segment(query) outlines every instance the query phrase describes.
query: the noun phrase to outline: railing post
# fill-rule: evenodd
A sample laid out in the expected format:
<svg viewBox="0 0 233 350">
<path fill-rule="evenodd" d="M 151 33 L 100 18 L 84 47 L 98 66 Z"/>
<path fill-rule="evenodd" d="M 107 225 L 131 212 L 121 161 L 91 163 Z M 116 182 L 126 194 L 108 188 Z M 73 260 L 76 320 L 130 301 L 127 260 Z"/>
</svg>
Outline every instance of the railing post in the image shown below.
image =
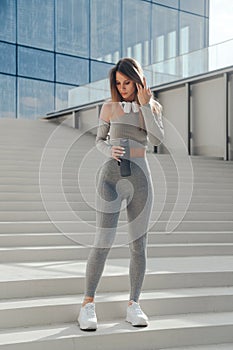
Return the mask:
<svg viewBox="0 0 233 350">
<path fill-rule="evenodd" d="M 229 91 L 228 86 L 228 74 L 226 71 L 224 74 L 224 85 L 225 103 L 224 109 L 225 121 L 225 137 L 224 156 L 224 160 L 229 160 L 229 142 L 230 138 L 229 131 L 229 102 L 228 95 Z"/>
<path fill-rule="evenodd" d="M 79 129 L 79 111 L 77 110 L 73 110 L 72 114 L 73 124 L 73 128 L 75 128 Z"/>
<path fill-rule="evenodd" d="M 188 81 L 185 85 L 186 89 L 186 96 L 187 120 L 187 128 L 188 128 L 187 132 L 187 136 L 188 140 L 187 139 L 188 151 L 188 155 L 192 155 L 192 151 L 191 144 L 192 140 L 191 123 L 191 109 L 190 111 L 191 105 L 190 100 L 191 96 L 190 89 L 190 84 Z"/>
</svg>

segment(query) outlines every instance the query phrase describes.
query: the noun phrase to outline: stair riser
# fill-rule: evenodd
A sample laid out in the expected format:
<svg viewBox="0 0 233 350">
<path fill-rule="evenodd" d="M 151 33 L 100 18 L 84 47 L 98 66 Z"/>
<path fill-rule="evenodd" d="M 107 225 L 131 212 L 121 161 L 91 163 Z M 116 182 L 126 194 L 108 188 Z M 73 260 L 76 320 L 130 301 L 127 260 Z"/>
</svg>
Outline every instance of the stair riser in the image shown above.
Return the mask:
<svg viewBox="0 0 233 350">
<path fill-rule="evenodd" d="M 90 220 L 94 221 L 96 218 L 96 211 L 93 209 L 89 211 L 75 211 L 69 210 L 66 206 L 66 211 L 54 211 L 53 207 L 51 209 L 47 207 L 49 211 L 27 211 L 23 212 L 19 211 L 11 212 L 4 211 L 0 212 L 0 222 L 21 221 L 48 221 L 50 217 L 54 220 L 59 221 L 59 220 L 70 221 L 77 220 L 80 218 L 86 221 Z M 152 220 L 157 220 L 162 221 L 169 220 L 171 214 L 179 216 L 182 215 L 183 217 L 183 221 L 231 221 L 233 218 L 232 212 L 213 213 L 209 212 L 187 212 L 185 213 L 176 211 L 175 213 L 169 212 L 164 212 L 152 211 Z M 120 214 L 119 220 L 127 221 L 127 215 L 126 211 L 122 211 Z"/>
<path fill-rule="evenodd" d="M 53 165 L 61 165 L 64 154 L 64 148 L 54 150 L 56 154 L 52 155 L 51 150 L 46 155 L 42 156 L 37 154 L 32 157 L 24 154 L 25 150 L 22 150 L 19 156 L 7 154 L 3 156 L 0 152 L 0 159 L 4 169 L 14 168 L 17 170 L 23 170 L 23 166 L 26 168 L 30 166 L 32 170 L 36 169 L 42 161 L 43 170 L 50 170 L 54 172 L 57 170 Z M 215 164 L 210 161 L 205 165 L 203 165 L 199 162 L 191 164 L 190 168 L 187 165 L 187 158 L 182 162 L 187 166 L 185 168 L 180 161 L 175 163 L 179 165 L 179 171 L 182 171 L 182 174 L 190 174 L 190 169 L 191 168 L 195 174 L 198 170 L 198 174 L 209 175 L 213 178 L 220 178 L 221 173 L 226 176 L 229 176 L 229 172 L 233 169 L 232 162 L 227 162 L 224 164 L 222 160 Z M 82 165 L 82 169 L 90 170 L 97 169 L 103 163 L 106 158 L 102 156 L 100 152 L 96 152 L 95 157 L 91 157 L 89 153 L 87 160 L 86 157 L 87 150 L 83 149 L 78 155 L 77 149 L 73 155 L 69 152 L 63 165 L 63 168 L 67 170 L 75 167 L 79 167 L 81 163 L 85 158 L 85 162 Z M 167 174 L 177 174 L 177 169 L 168 161 L 166 165 L 158 160 L 158 165 L 153 159 L 153 155 L 149 155 L 148 159 L 151 169 L 152 170 L 160 175 L 162 171 Z M 42 155 L 43 148 L 41 152 Z M 17 164 L 19 168 L 16 167 Z"/>
<path fill-rule="evenodd" d="M 31 247 L 42 246 L 46 247 L 51 246 L 65 246 L 69 245 L 73 246 L 77 244 L 88 246 L 93 244 L 95 236 L 94 231 L 93 233 L 75 234 L 77 235 L 70 234 L 54 233 L 50 234 L 46 233 L 38 234 L 7 234 L 9 235 L 0 234 L 0 247 Z M 174 232 L 170 234 L 162 233 L 149 233 L 148 240 L 149 244 L 197 244 L 220 243 L 224 244 L 229 243 L 233 244 L 233 233 L 199 233 L 176 233 Z M 113 245 L 123 245 L 128 243 L 128 236 L 127 232 L 124 233 L 118 232 Z"/>
<path fill-rule="evenodd" d="M 27 192 L 14 192 L 12 191 L 8 192 L 2 192 L 1 195 L 0 202 L 7 201 L 34 201 L 39 201 L 41 202 L 43 198 L 43 203 L 48 202 L 50 206 L 52 205 L 51 201 L 52 202 L 58 201 L 64 203 L 64 195 L 61 195 L 61 193 L 47 193 L 45 194 L 43 190 L 43 196 L 38 192 L 33 193 Z M 232 205 L 232 196 L 228 191 L 228 195 L 224 195 L 220 193 L 216 196 L 202 196 L 204 195 L 196 196 L 183 196 L 183 195 L 179 197 L 180 204 L 184 204 L 188 206 L 193 204 L 196 205 L 201 203 L 201 205 L 210 205 L 220 203 L 220 205 Z M 79 202 L 90 204 L 94 203 L 95 199 L 95 195 L 93 192 L 85 195 L 85 200 L 80 193 L 65 193 L 65 199 L 68 203 Z M 168 203 L 169 204 L 175 204 L 177 200 L 177 195 L 166 195 L 164 190 L 161 195 L 155 193 L 155 205 L 159 204 L 163 206 Z"/>
<path fill-rule="evenodd" d="M 0 325 L 1 329 L 20 327 L 45 325 L 71 322 L 75 322 L 79 313 L 80 307 L 79 299 L 77 297 L 77 302 L 72 302 L 62 305 L 60 303 L 57 305 L 48 305 L 33 307 L 19 307 L 14 309 L 0 310 Z M 175 297 L 173 298 L 153 299 L 141 300 L 141 306 L 148 316 L 157 316 L 192 313 L 219 312 L 233 311 L 233 296 L 224 295 L 222 296 L 206 296 L 179 298 Z M 112 321 L 126 317 L 127 300 L 122 301 L 104 302 L 96 302 L 96 312 L 99 321 Z"/>
<path fill-rule="evenodd" d="M 0 263 L 9 262 L 29 262 L 52 261 L 82 260 L 87 260 L 90 249 L 88 248 L 76 248 L 70 247 L 68 248 L 59 248 L 61 249 L 53 248 L 42 249 L 18 248 L 17 250 L 8 248 L 9 249 L 1 250 L 0 259 Z M 154 247 L 148 246 L 147 251 L 148 257 L 178 257 L 201 256 L 222 256 L 233 255 L 233 246 L 223 245 L 225 246 L 203 246 L 199 246 L 163 247 Z M 109 258 L 129 258 L 129 249 L 125 247 L 110 250 Z"/>
<path fill-rule="evenodd" d="M 0 200 L 0 212 L 13 211 L 45 211 L 45 206 L 43 202 L 38 200 L 39 201 L 4 201 Z M 191 203 L 188 207 L 188 212 L 212 212 L 220 214 L 226 212 L 233 212 L 233 204 L 226 204 L 219 202 L 221 203 L 208 203 L 200 204 Z M 78 202 L 69 202 L 70 207 L 75 211 L 91 211 L 89 210 L 95 206 L 94 202 L 76 201 Z M 62 202 L 50 201 L 46 203 L 46 208 L 50 210 L 57 211 L 62 211 L 67 210 L 67 206 Z M 171 203 L 167 202 L 161 204 L 156 201 L 154 204 L 154 211 L 164 210 L 162 212 L 168 211 L 172 211 L 175 203 Z M 183 205 L 179 203 L 176 207 L 176 210 L 183 210 Z"/>
<path fill-rule="evenodd" d="M 74 187 L 77 191 L 78 186 L 80 182 L 77 173 L 58 173 L 47 173 L 40 176 L 39 169 L 38 172 L 32 172 L 22 173 L 18 172 L 18 177 L 14 171 L 10 171 L 6 174 L 1 171 L 0 178 L 0 189 L 4 190 L 9 188 L 9 186 L 16 188 L 21 185 L 25 187 L 38 188 L 40 182 L 44 187 L 52 188 L 59 183 L 62 179 L 62 186 L 69 191 L 70 187 Z M 214 191 L 214 193 L 218 193 L 220 191 L 226 191 L 229 189 L 233 189 L 232 177 L 222 176 L 217 183 L 216 177 L 212 178 L 212 182 L 208 176 L 208 181 L 203 177 L 195 178 L 195 182 L 191 182 L 193 188 L 194 194 L 202 190 L 203 192 L 208 194 L 210 191 Z M 190 187 L 190 183 L 189 179 L 181 179 L 181 182 L 178 183 L 178 179 L 174 177 L 170 177 L 166 178 L 166 184 L 164 179 L 158 179 L 155 175 L 154 184 L 155 190 L 159 190 L 159 187 L 166 188 L 169 192 L 174 191 L 178 189 L 178 185 L 183 189 L 187 188 L 188 190 Z M 83 180 L 81 177 L 81 182 L 82 188 L 85 192 L 89 192 L 93 189 L 95 184 L 93 178 L 88 179 L 88 175 Z"/>
<path fill-rule="evenodd" d="M 75 194 L 79 195 L 81 192 L 90 195 L 95 194 L 95 190 L 96 188 L 94 182 L 86 183 L 81 183 L 81 184 L 77 181 L 75 186 L 68 186 L 60 185 L 60 179 L 59 179 L 51 185 L 47 185 L 41 182 L 41 186 L 37 185 L 24 185 L 26 184 L 18 185 L 12 184 L 4 185 L 0 185 L 0 193 L 6 193 L 10 192 L 19 193 L 40 193 L 40 190 L 43 194 L 45 193 L 54 194 L 59 193 L 63 190 L 66 195 L 71 194 Z M 155 194 L 163 194 L 168 196 L 177 195 L 178 190 L 182 190 L 187 197 L 192 190 L 192 197 L 204 196 L 209 198 L 218 197 L 232 197 L 233 189 L 233 184 L 229 184 L 227 189 L 216 189 L 216 185 L 213 184 L 213 188 L 208 189 L 198 188 L 192 188 L 192 183 L 188 186 L 182 186 L 181 182 L 179 189 L 176 183 L 171 185 L 173 186 L 162 185 L 154 183 L 154 190 Z M 188 192 L 187 196 L 185 192 Z"/>
<path fill-rule="evenodd" d="M 54 296 L 67 295 L 82 294 L 84 289 L 85 279 L 84 277 L 56 278 L 51 277 L 50 279 L 31 279 L 20 281 L 8 281 L 0 283 L 0 298 L 3 299 L 17 298 L 38 297 Z M 222 272 L 178 273 L 174 273 L 146 274 L 143 286 L 143 291 L 150 290 L 189 288 L 210 287 L 224 287 L 233 285 L 233 271 L 226 272 Z M 129 278 L 127 275 L 117 276 L 107 276 L 103 275 L 98 288 L 98 293 L 108 293 L 124 292 L 125 290 L 129 290 Z"/>
<path fill-rule="evenodd" d="M 95 232 L 95 222 L 89 222 L 91 223 L 85 222 L 60 222 L 56 223 L 46 222 L 0 222 L 0 233 L 6 234 L 11 233 L 54 233 L 61 232 L 69 234 L 70 232 L 74 233 L 85 232 Z M 204 231 L 208 233 L 215 232 L 233 232 L 233 221 L 225 222 L 206 222 L 188 222 L 174 223 L 174 226 L 170 227 L 171 226 L 167 227 L 167 222 L 156 223 L 156 224 L 150 226 L 150 231 L 156 232 L 160 232 L 171 233 L 172 231 L 177 232 L 202 232 Z M 118 228 L 118 232 L 125 231 L 125 225 Z"/>
<path fill-rule="evenodd" d="M 205 327 L 186 327 L 178 329 L 158 330 L 154 331 L 150 330 L 145 331 L 132 328 L 133 330 L 118 334 L 111 334 L 98 336 L 98 331 L 92 334 L 88 333 L 89 336 L 79 337 L 81 336 L 75 337 L 68 336 L 65 338 L 53 339 L 44 337 L 38 341 L 33 341 L 15 344 L 5 345 L 0 345 L 0 350 L 49 350 L 53 349 L 60 350 L 74 350 L 79 349 L 94 350 L 131 350 L 128 345 L 132 343 L 132 331 L 133 333 L 133 350 L 158 350 L 165 349 L 169 347 L 175 347 L 205 344 L 212 344 L 222 342 L 233 342 L 233 325 L 219 326 L 214 326 L 208 325 Z"/>
</svg>

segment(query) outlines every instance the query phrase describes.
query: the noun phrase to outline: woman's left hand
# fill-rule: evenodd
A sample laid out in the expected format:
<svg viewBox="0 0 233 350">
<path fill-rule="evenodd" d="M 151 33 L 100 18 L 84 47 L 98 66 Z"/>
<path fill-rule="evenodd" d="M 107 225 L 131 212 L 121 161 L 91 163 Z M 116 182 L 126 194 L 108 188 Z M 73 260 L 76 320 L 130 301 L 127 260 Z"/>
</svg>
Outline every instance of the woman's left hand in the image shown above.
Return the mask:
<svg viewBox="0 0 233 350">
<path fill-rule="evenodd" d="M 138 91 L 137 95 L 140 105 L 144 105 L 148 104 L 152 96 L 152 93 L 149 87 L 147 87 L 147 85 L 145 77 L 143 79 L 143 85 L 145 86 L 139 85 L 141 84 L 136 83 L 137 91 Z"/>
</svg>

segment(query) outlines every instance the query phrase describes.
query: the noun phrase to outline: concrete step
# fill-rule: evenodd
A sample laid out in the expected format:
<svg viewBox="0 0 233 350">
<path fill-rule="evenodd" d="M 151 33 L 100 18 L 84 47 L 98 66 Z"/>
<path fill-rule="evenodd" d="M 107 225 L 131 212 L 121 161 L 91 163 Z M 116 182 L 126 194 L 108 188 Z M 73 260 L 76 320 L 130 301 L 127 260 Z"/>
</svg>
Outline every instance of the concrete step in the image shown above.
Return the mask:
<svg viewBox="0 0 233 350">
<path fill-rule="evenodd" d="M 220 344 L 233 341 L 233 313 L 217 313 L 164 316 L 151 318 L 149 327 L 144 328 L 140 330 L 134 328 L 123 319 L 100 323 L 97 331 L 90 333 L 81 331 L 76 323 L 72 323 L 49 326 L 24 328 L 5 330 L 3 334 L 0 334 L 0 349 L 15 350 L 50 350 L 55 348 L 59 350 L 73 350 L 78 348 L 112 350 L 129 350 L 129 342 L 133 342 L 133 349 L 138 350 L 159 350 L 171 347 L 182 347 L 204 344 Z"/>
<path fill-rule="evenodd" d="M 29 180 L 23 184 L 38 184 L 39 179 L 43 180 L 43 184 L 51 184 L 61 178 L 61 168 L 58 169 L 54 166 L 48 167 L 42 172 L 38 165 L 26 164 L 16 164 L 7 166 L 1 165 L 1 177 L 3 178 L 2 185 L 12 184 L 21 184 L 24 178 Z M 187 186 L 191 183 L 196 188 L 223 188 L 223 189 L 229 186 L 232 188 L 233 184 L 233 180 L 230 174 L 230 170 L 225 174 L 220 173 L 218 177 L 212 175 L 214 171 L 209 174 L 195 174 L 194 179 L 190 178 L 190 174 L 184 175 L 178 178 L 176 173 L 166 173 L 166 177 L 164 174 L 158 174 L 152 170 L 152 177 L 154 182 L 160 184 L 165 184 L 165 180 L 168 187 L 175 186 L 179 183 L 183 186 Z M 72 185 L 77 179 L 80 169 L 72 166 L 62 169 L 62 180 L 65 185 Z M 98 167 L 93 167 L 89 169 L 82 170 L 82 174 L 85 174 L 85 179 L 81 176 L 81 180 L 89 184 L 93 184 L 93 174 L 97 174 Z"/>
<path fill-rule="evenodd" d="M 214 195 L 208 196 L 204 195 L 192 196 L 191 199 L 189 195 L 181 195 L 180 198 L 181 203 L 194 204 L 210 204 L 216 203 L 232 205 L 232 194 L 224 195 L 218 192 L 218 195 Z M 0 202 L 9 201 L 41 201 L 42 199 L 41 193 L 39 191 L 34 193 L 28 192 L 19 192 L 10 191 L 6 192 L 2 192 L 1 195 Z M 170 203 L 176 203 L 177 199 L 177 195 L 168 194 L 166 195 L 164 191 L 160 194 L 155 193 L 155 199 L 156 203 L 163 203 L 161 204 Z M 57 201 L 64 202 L 64 194 L 59 191 L 59 193 L 45 193 L 43 190 L 43 199 L 45 196 L 46 202 L 52 202 Z M 75 192 L 76 193 L 65 193 L 66 201 L 71 202 L 84 202 L 83 194 Z M 95 193 L 85 193 L 85 201 L 93 203 L 95 199 Z"/>
<path fill-rule="evenodd" d="M 52 296 L 82 294 L 84 289 L 86 261 L 56 261 L 49 263 L 44 261 L 40 262 L 2 263 L 0 266 L 0 299 L 45 297 Z M 192 288 L 233 287 L 233 260 L 232 256 L 211 256 L 205 257 L 147 258 L 147 271 L 143 287 L 143 291 L 167 289 Z M 108 259 L 106 263 L 105 270 L 98 289 L 98 293 L 111 293 L 122 292 L 129 289 L 128 267 L 129 263 L 129 259 Z"/>
<path fill-rule="evenodd" d="M 29 297 L 68 294 L 83 293 L 86 261 L 69 261 L 54 261 L 49 263 L 45 261 L 33 262 L 4 263 L 0 264 L 0 294 L 1 298 Z M 147 272 L 142 290 L 157 289 L 181 288 L 200 287 L 209 287 L 232 286 L 233 264 L 233 256 L 204 256 L 192 257 L 147 258 Z M 116 291 L 123 292 L 129 285 L 128 271 L 129 259 L 107 259 L 103 277 L 100 282 L 99 291 L 104 292 Z"/>
<path fill-rule="evenodd" d="M 6 201 L 0 200 L 0 212 L 15 211 L 42 211 L 46 208 L 53 209 L 53 211 L 64 211 L 68 206 L 61 201 L 49 201 L 49 204 L 46 200 L 46 206 L 42 201 L 32 201 L 28 200 L 22 201 Z M 188 207 L 188 212 L 213 212 L 217 213 L 226 212 L 233 212 L 233 203 L 218 203 L 191 203 Z M 95 203 L 93 202 L 77 201 L 75 202 L 69 202 L 70 207 L 75 211 L 87 211 L 94 207 Z M 165 202 L 160 204 L 156 201 L 154 204 L 154 211 L 159 209 L 164 211 L 172 211 L 174 208 L 174 203 Z M 177 204 L 176 211 L 183 210 L 183 204 Z"/>
<path fill-rule="evenodd" d="M 74 245 L 78 244 L 83 245 L 92 245 L 95 237 L 94 229 L 93 232 L 64 234 L 60 233 L 29 233 L 21 234 L 23 233 L 0 234 L 0 247 L 19 247 L 42 246 L 51 246 Z M 178 244 L 207 243 L 233 243 L 233 232 L 193 232 L 174 232 L 169 234 L 154 232 L 150 232 L 148 235 L 148 244 Z M 128 243 L 128 232 L 118 232 L 114 242 L 114 246 L 126 244 Z"/>
<path fill-rule="evenodd" d="M 226 344 L 219 344 L 209 345 L 191 346 L 191 347 L 189 346 L 172 348 L 168 348 L 165 350 L 232 350 L 233 348 L 233 343 L 227 343 L 229 344 L 224 343 Z"/>
<path fill-rule="evenodd" d="M 90 249 L 89 247 L 77 246 L 30 246 L 28 247 L 10 247 L 0 248 L 0 262 L 23 262 L 38 261 L 77 260 L 75 259 L 83 260 L 87 259 Z M 197 256 L 233 255 L 233 243 L 205 243 L 201 244 L 148 244 L 147 253 L 149 257 L 157 256 L 160 257 L 174 257 Z M 129 258 L 129 250 L 127 246 L 121 246 L 119 247 L 113 247 L 109 254 L 109 258 Z"/>
<path fill-rule="evenodd" d="M 19 221 L 46 221 L 50 219 L 57 221 L 61 220 L 66 221 L 71 221 L 71 222 L 80 218 L 85 221 L 92 220 L 93 222 L 96 218 L 96 212 L 93 207 L 88 210 L 79 210 L 75 211 L 67 205 L 63 211 L 54 211 L 53 206 L 49 204 L 45 204 L 47 210 L 39 211 L 5 211 L 0 211 L 0 222 Z M 174 211 L 155 211 L 155 209 L 152 213 L 152 220 L 164 221 L 168 221 L 172 213 L 178 217 L 182 217 L 183 222 L 188 221 L 199 221 L 197 222 L 206 221 L 231 221 L 233 217 L 232 211 L 226 212 L 217 212 L 187 211 L 185 212 L 176 210 Z M 127 221 L 127 213 L 125 209 L 120 212 L 119 221 Z"/>
<path fill-rule="evenodd" d="M 6 172 L 1 169 L 0 180 L 1 185 L 7 186 L 12 185 L 31 185 L 38 186 L 40 178 L 38 172 L 34 172 L 30 171 L 26 172 L 21 172 L 10 170 Z M 193 187 L 194 191 L 202 189 L 205 191 L 208 190 L 226 190 L 233 187 L 233 183 L 230 181 L 232 177 L 222 176 L 217 183 L 211 181 L 211 177 L 205 180 L 200 178 L 195 178 L 193 183 Z M 76 171 L 65 172 L 62 172 L 62 184 L 64 187 L 71 186 L 77 187 L 78 181 L 78 175 Z M 186 181 L 182 179 L 179 184 L 177 178 L 169 176 L 171 177 L 166 177 L 166 188 L 169 190 L 176 189 L 178 188 L 178 184 L 182 186 L 182 188 L 189 188 L 190 182 Z M 50 186 L 56 184 L 58 179 L 61 177 L 60 173 L 49 172 L 43 175 L 43 185 Z M 164 188 L 164 179 L 156 177 L 156 174 L 153 174 L 155 187 L 159 187 L 162 184 Z M 92 178 L 87 175 L 85 181 L 93 186 Z M 87 191 L 89 186 L 86 186 Z M 216 180 L 216 176 L 214 179 Z"/>
<path fill-rule="evenodd" d="M 233 287 L 203 288 L 174 289 L 154 291 L 144 291 L 141 296 L 140 301 L 141 306 L 149 317 L 155 316 L 176 315 L 189 313 L 228 312 L 233 312 Z M 75 295 L 55 296 L 39 298 L 32 298 L 8 300 L 0 300 L 0 329 L 9 328 L 35 326 L 56 323 L 75 322 L 81 306 L 83 295 Z M 99 321 L 114 320 L 125 317 L 128 297 L 128 293 L 111 293 L 99 294 L 96 298 L 96 310 Z"/>
<path fill-rule="evenodd" d="M 77 233 L 91 232 L 95 231 L 95 221 L 84 221 L 78 220 L 80 221 L 43 221 L 7 222 L 0 222 L 0 234 L 15 233 L 52 233 L 63 232 L 64 234 Z M 154 223 L 152 222 L 150 226 L 150 231 L 157 232 L 163 232 L 167 233 L 176 232 L 218 232 L 222 231 L 227 232 L 233 232 L 233 221 L 202 221 L 198 222 L 198 221 L 173 222 L 172 231 L 167 226 L 167 221 L 162 221 Z M 125 222 L 121 222 L 118 228 L 118 233 L 126 230 Z"/>
<path fill-rule="evenodd" d="M 63 191 L 66 193 L 81 193 L 79 192 L 86 193 L 95 193 L 95 184 L 92 182 L 88 183 L 87 179 L 84 183 L 80 184 L 76 180 L 76 186 L 62 186 L 58 182 L 54 182 L 54 184 L 47 185 L 43 184 L 40 187 L 39 183 L 34 185 L 30 184 L 19 185 L 11 184 L 0 185 L 0 193 L 8 192 L 12 192 L 17 193 L 17 192 L 36 193 L 42 191 L 46 193 L 54 193 Z M 232 198 L 233 190 L 233 184 L 225 189 L 212 188 L 208 189 L 198 188 L 192 190 L 192 196 L 203 196 L 205 195 L 210 197 L 219 195 L 222 196 L 227 195 L 225 196 L 231 195 Z M 177 193 L 178 187 L 177 185 L 172 186 L 168 187 L 168 186 L 165 187 L 155 183 L 155 193 L 161 193 L 168 192 L 169 195 L 173 195 Z M 182 189 L 185 190 L 185 188 Z"/>
</svg>

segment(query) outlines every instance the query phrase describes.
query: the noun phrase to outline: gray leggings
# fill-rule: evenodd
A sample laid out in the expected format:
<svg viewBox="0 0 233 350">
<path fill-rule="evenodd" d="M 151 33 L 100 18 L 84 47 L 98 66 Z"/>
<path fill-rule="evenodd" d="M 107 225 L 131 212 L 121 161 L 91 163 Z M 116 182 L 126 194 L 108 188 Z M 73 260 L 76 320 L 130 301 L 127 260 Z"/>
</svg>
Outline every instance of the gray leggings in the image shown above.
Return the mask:
<svg viewBox="0 0 233 350">
<path fill-rule="evenodd" d="M 88 258 L 86 270 L 86 287 L 85 296 L 90 297 L 94 297 L 100 279 L 102 274 L 107 256 L 115 238 L 117 227 L 122 201 L 126 200 L 126 206 L 128 222 L 128 239 L 130 251 L 130 284 L 131 288 L 130 295 L 130 300 L 138 301 L 145 273 L 146 265 L 146 253 L 147 233 L 153 202 L 153 187 L 148 163 L 146 158 L 131 158 L 131 175 L 127 177 L 121 177 L 120 172 L 120 168 L 116 160 L 111 159 L 104 163 L 98 175 L 97 185 L 96 208 L 97 230 L 94 245 L 91 250 Z"/>
</svg>

